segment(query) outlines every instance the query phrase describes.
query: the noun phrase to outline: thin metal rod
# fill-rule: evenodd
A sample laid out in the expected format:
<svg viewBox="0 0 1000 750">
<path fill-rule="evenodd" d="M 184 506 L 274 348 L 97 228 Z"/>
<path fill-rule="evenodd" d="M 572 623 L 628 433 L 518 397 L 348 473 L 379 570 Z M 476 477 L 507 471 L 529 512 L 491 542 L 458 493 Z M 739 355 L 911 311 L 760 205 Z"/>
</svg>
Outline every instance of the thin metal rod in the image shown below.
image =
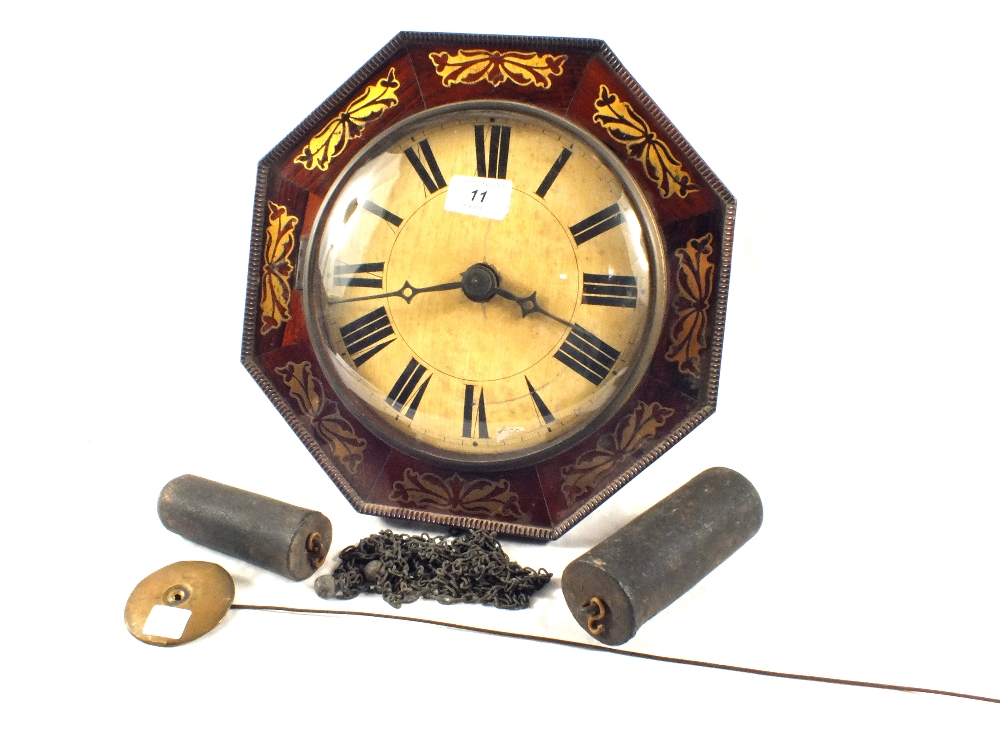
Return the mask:
<svg viewBox="0 0 1000 750">
<path fill-rule="evenodd" d="M 1000 699 L 970 694 L 926 688 L 788 673 L 650 654 L 544 636 L 502 631 L 468 625 L 452 623 L 408 616 L 344 610 L 298 608 L 278 605 L 232 604 L 231 609 L 283 612 L 298 614 L 345 615 L 405 621 L 492 635 L 502 636 L 537 642 L 557 644 L 588 650 L 604 652 L 668 663 L 717 669 L 763 676 L 866 688 L 938 695 L 1000 704 Z"/>
</svg>

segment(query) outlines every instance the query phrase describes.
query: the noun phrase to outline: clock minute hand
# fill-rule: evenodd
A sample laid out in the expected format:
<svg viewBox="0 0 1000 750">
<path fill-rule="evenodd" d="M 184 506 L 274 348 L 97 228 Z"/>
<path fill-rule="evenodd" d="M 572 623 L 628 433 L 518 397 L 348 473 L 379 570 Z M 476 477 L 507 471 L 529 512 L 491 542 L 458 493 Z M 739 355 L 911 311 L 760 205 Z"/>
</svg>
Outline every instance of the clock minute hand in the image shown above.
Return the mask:
<svg viewBox="0 0 1000 750">
<path fill-rule="evenodd" d="M 533 292 L 529 295 L 520 297 L 505 289 L 496 287 L 495 294 L 518 304 L 521 310 L 522 317 L 526 317 L 531 314 L 535 313 L 540 314 L 558 322 L 568 327 L 572 328 L 573 324 L 554 314 L 546 310 L 539 305 L 537 301 L 537 292 Z"/>
<path fill-rule="evenodd" d="M 416 296 L 422 293 L 459 289 L 463 287 L 461 281 L 451 282 L 424 287 L 413 287 L 408 280 L 396 291 L 364 296 L 328 300 L 328 304 L 332 305 L 337 304 L 374 300 L 392 297 L 399 297 L 408 303 Z"/>
</svg>

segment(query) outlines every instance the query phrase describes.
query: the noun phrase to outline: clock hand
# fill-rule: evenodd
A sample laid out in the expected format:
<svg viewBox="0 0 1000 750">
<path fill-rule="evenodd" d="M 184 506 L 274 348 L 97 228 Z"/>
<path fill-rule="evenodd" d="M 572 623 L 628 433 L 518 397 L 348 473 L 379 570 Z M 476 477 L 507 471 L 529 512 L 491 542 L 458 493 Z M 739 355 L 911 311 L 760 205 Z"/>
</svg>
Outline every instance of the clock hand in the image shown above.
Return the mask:
<svg viewBox="0 0 1000 750">
<path fill-rule="evenodd" d="M 359 302 L 394 297 L 400 297 L 408 303 L 416 296 L 421 293 L 460 289 L 463 285 L 463 281 L 451 282 L 424 287 L 413 287 L 408 280 L 402 285 L 398 290 L 372 295 L 328 300 L 328 304 L 332 305 L 350 302 Z"/>
<path fill-rule="evenodd" d="M 533 292 L 529 295 L 521 297 L 499 286 L 499 276 L 492 267 L 482 263 L 476 263 L 461 275 L 463 280 L 424 287 L 413 287 L 408 280 L 397 290 L 373 295 L 329 300 L 329 305 L 373 300 L 399 296 L 408 303 L 419 293 L 462 289 L 468 298 L 474 301 L 484 302 L 496 295 L 514 302 L 519 306 L 523 317 L 536 313 L 547 317 L 571 328 L 573 324 L 541 307 L 537 301 L 537 293 Z"/>
<path fill-rule="evenodd" d="M 529 295 L 520 297 L 505 289 L 496 287 L 495 294 L 518 304 L 521 309 L 522 317 L 526 317 L 531 314 L 535 313 L 540 314 L 571 328 L 574 327 L 572 323 L 546 310 L 539 305 L 536 297 L 537 293 L 533 292 Z"/>
<path fill-rule="evenodd" d="M 485 302 L 497 295 L 516 303 L 521 309 L 522 317 L 526 317 L 530 314 L 537 313 L 550 318 L 568 327 L 573 327 L 571 323 L 542 308 L 537 301 L 537 293 L 533 292 L 529 295 L 520 297 L 501 287 L 499 275 L 493 267 L 486 263 L 475 263 L 463 275 L 462 288 L 469 299 L 478 302 Z"/>
</svg>

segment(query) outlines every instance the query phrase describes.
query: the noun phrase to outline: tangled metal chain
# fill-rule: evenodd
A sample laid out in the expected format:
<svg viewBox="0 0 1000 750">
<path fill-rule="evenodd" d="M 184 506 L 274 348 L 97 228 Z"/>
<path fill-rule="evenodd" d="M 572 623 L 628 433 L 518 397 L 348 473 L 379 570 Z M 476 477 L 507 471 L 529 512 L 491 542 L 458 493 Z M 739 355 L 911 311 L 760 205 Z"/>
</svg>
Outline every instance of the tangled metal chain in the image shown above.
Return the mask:
<svg viewBox="0 0 1000 750">
<path fill-rule="evenodd" d="M 397 534 L 389 530 L 384 530 L 340 551 L 340 563 L 330 576 L 321 576 L 316 583 L 317 593 L 324 598 L 351 599 L 364 592 L 381 594 L 384 600 L 395 608 L 423 597 L 447 604 L 460 602 L 481 603 L 503 609 L 523 609 L 529 606 L 531 596 L 551 579 L 552 574 L 542 569 L 537 572 L 511 561 L 498 542 L 494 533 L 477 530 L 454 530 L 448 535 L 437 536 Z"/>
</svg>

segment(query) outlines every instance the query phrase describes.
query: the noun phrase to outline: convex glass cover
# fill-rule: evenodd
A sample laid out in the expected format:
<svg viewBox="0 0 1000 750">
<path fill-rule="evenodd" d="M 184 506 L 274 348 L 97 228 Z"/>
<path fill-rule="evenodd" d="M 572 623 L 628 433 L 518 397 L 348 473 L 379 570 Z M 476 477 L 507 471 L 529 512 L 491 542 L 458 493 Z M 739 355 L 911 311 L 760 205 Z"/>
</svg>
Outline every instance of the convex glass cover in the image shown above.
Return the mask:
<svg viewBox="0 0 1000 750">
<path fill-rule="evenodd" d="M 307 320 L 326 375 L 354 414 L 388 442 L 410 453 L 455 465 L 515 465 L 567 446 L 589 426 L 621 405 L 646 367 L 663 318 L 662 250 L 641 193 L 605 148 L 567 121 L 527 105 L 472 102 L 434 109 L 403 122 L 369 145 L 329 190 L 310 240 L 306 286 Z"/>
</svg>

